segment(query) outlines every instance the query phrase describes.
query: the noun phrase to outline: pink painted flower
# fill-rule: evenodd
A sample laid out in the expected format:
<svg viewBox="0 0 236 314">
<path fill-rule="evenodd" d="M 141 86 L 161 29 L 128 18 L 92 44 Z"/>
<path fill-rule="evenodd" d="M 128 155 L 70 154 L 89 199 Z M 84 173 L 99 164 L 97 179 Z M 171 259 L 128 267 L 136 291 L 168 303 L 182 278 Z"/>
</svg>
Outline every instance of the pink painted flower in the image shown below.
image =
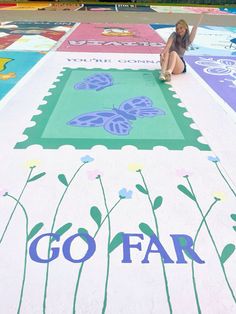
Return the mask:
<svg viewBox="0 0 236 314">
<path fill-rule="evenodd" d="M 177 169 L 176 171 L 176 175 L 180 177 L 188 177 L 193 174 L 189 171 L 183 168 L 180 169 Z"/>
<path fill-rule="evenodd" d="M 101 175 L 102 177 L 102 172 L 100 170 L 96 169 L 88 171 L 87 170 L 87 175 L 89 180 L 93 180 L 98 179 Z"/>
</svg>

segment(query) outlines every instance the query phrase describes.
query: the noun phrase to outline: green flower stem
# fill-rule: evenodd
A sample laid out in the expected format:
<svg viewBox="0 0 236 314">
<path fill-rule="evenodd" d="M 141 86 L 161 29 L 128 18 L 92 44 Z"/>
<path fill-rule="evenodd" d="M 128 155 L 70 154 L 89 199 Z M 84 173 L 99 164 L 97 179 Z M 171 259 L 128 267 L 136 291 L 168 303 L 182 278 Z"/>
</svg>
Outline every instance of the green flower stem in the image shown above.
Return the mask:
<svg viewBox="0 0 236 314">
<path fill-rule="evenodd" d="M 21 207 L 25 216 L 26 224 L 26 237 L 25 248 L 24 261 L 24 265 L 23 276 L 21 288 L 19 304 L 18 305 L 17 314 L 19 314 L 21 310 L 21 307 L 23 298 L 24 290 L 26 275 L 27 263 L 28 245 L 28 234 L 29 236 L 28 227 L 28 216 L 26 211 L 24 207 L 20 202 L 18 198 L 18 200 L 13 196 L 9 194 L 7 195 L 10 199 L 11 198 L 17 202 Z"/>
<path fill-rule="evenodd" d="M 114 205 L 111 209 L 106 215 L 102 221 L 101 224 L 97 230 L 94 235 L 94 239 L 95 238 L 102 226 L 106 220 L 110 215 L 115 207 L 120 203 L 122 199 L 120 198 Z"/>
<path fill-rule="evenodd" d="M 71 184 L 81 169 L 86 163 L 83 163 L 75 172 L 65 189 L 58 203 L 55 211 L 51 228 L 50 233 L 53 233 L 56 222 L 56 220 L 59 210 L 61 204 L 65 196 L 65 195 Z M 45 279 L 44 291 L 43 308 L 43 314 L 46 314 L 46 309 L 47 291 L 48 283 L 50 263 L 47 263 Z M 48 257 L 49 259 L 51 248 L 51 241 L 49 238 L 48 253 Z"/>
<path fill-rule="evenodd" d="M 79 285 L 82 272 L 83 268 L 85 262 L 82 262 L 79 270 L 77 278 L 76 285 L 74 293 L 73 304 L 73 314 L 77 313 L 76 312 L 76 309 L 77 297 Z M 104 223 L 115 207 L 119 204 L 122 199 L 120 198 L 111 209 L 107 215 L 106 213 L 106 215 L 102 221 L 100 225 L 96 231 L 93 237 L 95 239 L 99 231 Z"/>
<path fill-rule="evenodd" d="M 15 205 L 11 214 L 6 225 L 2 235 L 0 239 L 0 244 L 1 244 L 7 231 L 7 230 L 12 219 L 17 207 L 20 202 L 22 196 L 27 186 L 28 182 L 29 181 L 34 168 L 36 167 L 30 167 L 30 170 L 28 176 L 21 192 L 18 198 L 19 199 L 15 199 L 16 201 Z"/>
<path fill-rule="evenodd" d="M 108 226 L 108 234 L 107 251 L 107 265 L 106 278 L 104 294 L 104 299 L 103 303 L 102 314 L 103 314 L 106 312 L 107 300 L 107 294 L 108 282 L 110 267 L 110 257 L 109 248 L 111 240 L 111 224 L 107 202 L 104 187 L 100 175 L 99 178 L 98 177 L 101 186 L 104 202 L 107 214 Z"/>
<path fill-rule="evenodd" d="M 192 277 L 193 285 L 195 298 L 197 306 L 198 312 L 198 314 L 202 314 L 201 309 L 198 294 L 197 289 L 195 275 L 194 264 L 193 259 L 191 263 Z M 193 245 L 193 250 L 195 249 L 195 245 L 200 231 L 202 227 L 202 226 L 206 219 L 213 207 L 218 201 L 218 199 L 216 199 L 211 205 L 201 221 L 201 222 L 197 230 L 196 234 L 194 238 Z"/>
<path fill-rule="evenodd" d="M 74 292 L 73 303 L 73 309 L 72 313 L 75 314 L 76 312 L 76 308 L 77 298 L 79 285 L 82 272 L 84 265 L 85 262 L 82 262 L 80 266 L 80 268 L 78 274 L 75 288 Z"/>
<path fill-rule="evenodd" d="M 148 199 L 151 206 L 153 216 L 155 224 L 156 230 L 156 234 L 159 240 L 159 233 L 158 224 L 154 209 L 153 208 L 153 204 L 150 195 L 149 190 L 147 186 L 146 182 L 141 170 L 137 171 L 140 173 L 143 183 L 147 192 Z M 169 312 L 171 313 L 173 312 L 172 307 L 171 301 L 170 299 L 170 295 L 169 291 L 168 282 L 167 276 L 164 263 L 161 257 L 161 262 L 164 279 L 165 285 L 166 295 L 168 303 L 169 308 Z"/>
<path fill-rule="evenodd" d="M 232 288 L 227 277 L 225 269 L 223 264 L 221 261 L 220 254 L 217 247 L 211 232 L 207 222 L 208 221 L 204 220 L 204 216 L 193 190 L 192 186 L 187 176 L 186 179 L 189 185 L 189 187 L 195 199 L 195 201 L 194 201 L 197 206 L 198 210 L 199 210 L 202 217 L 208 233 L 212 242 L 213 245 L 218 258 L 224 275 L 225 280 L 230 292 L 235 303 L 236 303 L 236 298 L 235 296 Z"/>
<path fill-rule="evenodd" d="M 217 162 L 214 162 L 217 168 L 223 179 L 231 191 L 236 198 L 236 192 L 235 192 L 226 178 L 223 174 L 218 165 Z"/>
</svg>

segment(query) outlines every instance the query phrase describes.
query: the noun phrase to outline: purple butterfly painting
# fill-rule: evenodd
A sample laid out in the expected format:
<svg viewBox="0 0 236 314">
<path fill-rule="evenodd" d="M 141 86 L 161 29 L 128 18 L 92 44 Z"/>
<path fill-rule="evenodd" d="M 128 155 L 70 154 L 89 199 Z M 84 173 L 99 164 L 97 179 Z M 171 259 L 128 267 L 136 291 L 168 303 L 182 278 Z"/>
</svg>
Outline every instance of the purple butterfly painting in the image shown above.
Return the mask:
<svg viewBox="0 0 236 314">
<path fill-rule="evenodd" d="M 86 78 L 82 81 L 75 84 L 74 87 L 77 90 L 94 90 L 99 91 L 105 88 L 113 85 L 113 80 L 111 75 L 106 73 L 97 73 Z"/>
<path fill-rule="evenodd" d="M 152 100 L 147 97 L 143 96 L 138 96 L 140 97 L 135 97 L 122 102 L 119 108 L 114 108 L 110 110 L 105 110 L 92 112 L 79 115 L 66 124 L 70 126 L 83 127 L 103 127 L 105 131 L 106 131 L 114 135 L 118 135 L 123 136 L 129 134 L 132 128 L 131 122 L 138 118 L 142 118 L 147 117 L 149 118 L 162 115 L 166 115 L 164 110 L 154 107 Z"/>
</svg>

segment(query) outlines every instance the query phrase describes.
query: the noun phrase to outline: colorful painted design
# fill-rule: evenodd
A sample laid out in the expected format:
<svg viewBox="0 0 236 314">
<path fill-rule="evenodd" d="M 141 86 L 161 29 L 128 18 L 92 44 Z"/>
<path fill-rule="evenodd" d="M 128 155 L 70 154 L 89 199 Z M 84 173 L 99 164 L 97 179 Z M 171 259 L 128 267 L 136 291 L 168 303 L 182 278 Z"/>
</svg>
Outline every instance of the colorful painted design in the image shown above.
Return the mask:
<svg viewBox="0 0 236 314">
<path fill-rule="evenodd" d="M 106 4 L 101 5 L 97 4 L 98 5 L 94 4 L 86 4 L 82 6 L 79 9 L 79 10 L 86 11 L 102 12 L 105 11 L 116 11 L 116 9 L 115 5 L 104 5 Z"/>
<path fill-rule="evenodd" d="M 6 64 L 14 59 L 8 58 L 1 58 L 0 61 L 0 72 L 4 71 L 6 68 Z"/>
<path fill-rule="evenodd" d="M 148 25 L 138 24 L 133 25 L 131 24 L 84 24 L 82 23 L 71 33 L 57 50 L 61 51 L 76 52 L 104 52 L 149 53 L 159 53 L 164 46 L 164 42 L 159 35 L 156 34 Z"/>
<path fill-rule="evenodd" d="M 0 51 L 0 100 L 6 95 L 27 72 L 44 56 L 40 53 L 34 52 L 8 52 Z"/>
<path fill-rule="evenodd" d="M 203 14 L 220 15 L 226 15 L 231 13 L 230 11 L 222 10 L 218 9 L 220 8 L 206 7 L 192 7 L 182 6 L 184 7 L 178 6 L 151 6 L 151 8 L 157 12 L 162 13 L 185 13 L 183 14 L 189 13 L 194 14 L 192 13 L 198 14 L 205 13 Z"/>
<path fill-rule="evenodd" d="M 121 27 L 104 27 L 104 30 L 102 31 L 102 35 L 107 36 L 116 36 L 120 37 L 127 36 L 132 37 L 130 36 L 135 36 L 135 33 L 134 33 L 127 28 Z"/>
<path fill-rule="evenodd" d="M 33 22 L 15 21 L 13 22 L 7 22 L 1 23 L 0 28 L 0 48 L 3 50 L 18 50 L 43 51 L 47 51 L 51 49 L 63 35 L 70 30 L 74 23 L 66 22 L 62 23 L 58 22 Z"/>
<path fill-rule="evenodd" d="M 139 97 L 135 97 L 124 101 L 118 108 L 114 108 L 110 110 L 97 111 L 88 113 L 82 114 L 74 118 L 66 124 L 75 127 L 103 127 L 105 131 L 106 131 L 114 135 L 118 135 L 122 136 L 130 134 L 132 128 L 131 121 L 135 120 L 138 118 L 150 117 L 149 118 L 159 115 L 165 115 L 164 111 L 158 108 L 154 108 L 152 100 L 144 96 Z"/>
<path fill-rule="evenodd" d="M 178 107 L 179 100 L 172 97 L 173 93 L 169 91 L 168 85 L 158 82 L 158 71 L 138 70 L 121 70 L 111 69 L 107 70 L 95 69 L 91 70 L 83 69 L 67 69 L 62 72 L 62 76 L 58 77 L 59 82 L 55 82 L 56 88 L 51 90 L 52 95 L 45 98 L 48 104 L 38 107 L 43 113 L 32 118 L 36 123 L 35 127 L 24 130 L 28 137 L 25 142 L 17 143 L 15 148 L 24 148 L 34 144 L 39 144 L 46 148 L 55 148 L 69 144 L 81 149 L 88 149 L 98 144 L 107 146 L 109 148 L 118 149 L 125 145 L 133 145 L 141 149 L 151 149 L 155 146 L 161 145 L 173 149 L 182 149 L 186 146 L 195 146 L 203 150 L 208 150 L 209 146 L 201 144 L 197 139 L 202 135 L 196 130 L 190 128 L 192 120 L 183 116 L 185 109 Z M 113 85 L 100 91 L 92 90 L 76 90 L 74 86 L 76 82 L 82 81 L 88 77 L 102 72 L 110 75 L 113 79 Z M 69 124 L 76 124 L 83 119 L 87 123 L 95 125 L 94 119 L 103 121 L 98 125 L 106 125 L 105 129 L 86 127 L 72 128 Z M 110 133 L 112 127 L 109 123 L 115 119 L 119 119 L 118 123 L 123 131 Z M 139 119 L 135 120 L 135 126 L 128 135 L 131 126 L 129 121 L 138 116 L 154 116 L 150 119 Z M 110 120 L 106 122 L 101 116 L 105 108 L 110 108 L 107 112 Z M 122 104 L 119 109 L 112 109 L 118 104 Z M 124 138 L 116 133 L 127 134 Z M 102 110 L 100 115 L 97 110 Z"/>
<path fill-rule="evenodd" d="M 151 12 L 156 11 L 149 6 L 148 5 L 144 6 L 138 6 L 134 3 L 135 4 L 131 4 L 133 3 L 127 4 L 118 3 L 114 5 L 102 4 L 86 4 L 82 6 L 81 7 L 79 10 L 91 11 L 95 12 L 112 11 L 117 11 L 117 12 L 121 11 L 140 12 Z M 135 2 L 137 1 L 133 1 L 131 2 Z"/>
<path fill-rule="evenodd" d="M 236 111 L 236 99 L 235 95 L 236 91 L 236 57 L 226 57 L 228 58 L 220 57 L 211 57 L 209 58 L 205 57 L 201 57 L 189 56 L 185 59 L 191 66 L 206 83 L 235 111 Z"/>
<path fill-rule="evenodd" d="M 236 14 L 236 8 L 220 8 L 221 11 L 231 14 Z"/>
<path fill-rule="evenodd" d="M 16 4 L 12 3 L 0 3 L 0 10 L 7 10 L 12 7 L 16 6 Z"/>
<path fill-rule="evenodd" d="M 74 87 L 75 89 L 80 90 L 94 90 L 99 91 L 105 88 L 113 85 L 113 79 L 111 75 L 107 73 L 97 73 L 97 74 L 87 77 L 82 81 L 75 84 Z"/>
<path fill-rule="evenodd" d="M 207 83 L 199 84 L 198 75 L 192 70 L 182 75 L 173 75 L 171 83 L 163 83 L 158 80 L 160 67 L 158 54 L 110 54 L 58 52 L 52 51 L 46 57 L 0 104 L 5 104 L 0 113 L 0 246 L 1 313 L 122 313 L 126 314 L 165 313 L 193 313 L 234 313 L 236 306 L 236 279 L 235 275 L 236 255 L 236 190 L 235 186 L 236 170 L 236 127 L 233 110 L 223 110 L 220 99 Z M 217 57 L 201 56 L 196 61 L 199 75 L 223 79 L 218 89 L 229 95 L 229 89 L 235 90 L 235 58 L 221 55 Z M 76 116 L 100 111 L 115 115 L 119 113 L 133 127 L 127 135 L 112 134 L 101 127 L 71 127 L 66 123 Z M 11 68 L 21 53 L 0 51 L 0 90 L 14 79 L 19 78 L 19 72 Z M 32 53 L 25 54 L 28 59 L 22 59 L 20 69 L 25 68 Z M 206 140 L 214 149 L 214 155 L 206 144 Z M 144 118 L 131 119 L 144 112 Z M 214 33 L 213 27 L 204 27 Z M 231 86 L 223 87 L 228 81 Z M 151 112 L 153 117 L 145 116 Z M 230 30 L 221 28 L 222 32 Z"/>
<path fill-rule="evenodd" d="M 219 15 L 228 15 L 229 13 L 230 12 L 225 12 L 220 10 L 219 8 L 209 7 L 185 7 L 186 12 L 184 13 L 195 13 L 200 14 L 204 13 L 202 14 Z"/>
<path fill-rule="evenodd" d="M 176 6 L 159 6 L 154 5 L 150 7 L 155 11 L 159 13 L 189 13 L 191 12 L 187 12 L 189 11 L 184 8 L 186 7 Z"/>
<path fill-rule="evenodd" d="M 236 27 L 229 27 L 207 26 L 199 27 L 194 41 L 192 45 L 191 45 L 185 55 L 195 55 L 202 56 L 206 55 L 215 56 L 219 55 L 224 56 L 228 56 L 235 55 L 236 51 L 236 45 L 232 42 L 236 37 Z M 166 41 L 172 32 L 175 31 L 175 25 L 171 26 L 163 24 L 150 24 L 162 38 Z"/>
<path fill-rule="evenodd" d="M 17 10 L 24 11 L 33 11 L 44 8 L 50 7 L 50 2 L 45 2 L 47 1 L 42 2 L 38 1 L 34 3 L 30 2 L 31 3 L 23 3 L 25 2 L 19 3 L 17 3 L 12 6 L 12 5 L 7 6 L 9 7 L 3 8 L 6 10 L 14 10 L 19 11 Z"/>
<path fill-rule="evenodd" d="M 142 307 L 140 314 L 145 306 L 149 310 L 154 307 L 167 308 L 169 312 L 184 309 L 182 302 L 176 304 L 175 299 L 178 294 L 176 276 L 183 279 L 183 267 L 186 267 L 186 278 L 191 278 L 186 285 L 191 292 L 189 304 L 201 312 L 209 307 L 205 304 L 211 295 L 227 295 L 217 305 L 218 309 L 232 309 L 236 302 L 235 283 L 230 264 L 235 260 L 235 243 L 225 234 L 227 230 L 234 239 L 236 215 L 232 211 L 226 212 L 223 193 L 207 194 L 214 185 L 220 185 L 232 199 L 231 204 L 235 204 L 236 192 L 217 157 L 209 156 L 204 161 L 200 158 L 201 165 L 211 162 L 216 168 L 209 166 L 214 183 L 208 185 L 201 194 L 200 187 L 196 187 L 196 179 L 203 179 L 199 171 L 203 171 L 205 167 L 197 169 L 199 176 L 188 171 L 180 171 L 170 163 L 171 170 L 176 170 L 178 177 L 173 176 L 167 187 L 171 187 L 171 197 L 175 197 L 175 211 L 168 210 L 168 194 L 165 190 L 167 168 L 158 177 L 158 182 L 150 183 L 155 166 L 152 170 L 152 175 L 148 175 L 149 169 L 140 164 L 129 164 L 130 173 L 125 170 L 121 175 L 126 184 L 135 184 L 134 190 L 121 185 L 116 191 L 116 177 L 109 176 L 112 184 L 108 182 L 107 173 L 103 175 L 100 170 L 91 170 L 91 164 L 98 161 L 89 155 L 79 157 L 78 166 L 69 173 L 62 171 L 50 173 L 41 170 L 38 161 L 27 161 L 27 171 L 22 171 L 25 178 L 18 196 L 9 190 L 0 191 L 1 201 L 7 204 L 3 213 L 4 223 L 0 235 L 0 251 L 5 253 L 1 261 L 1 266 L 12 265 L 12 261 L 6 257 L 9 253 L 6 249 L 6 243 L 15 247 L 18 253 L 18 246 L 24 253 L 14 260 L 14 266 L 21 265 L 21 271 L 17 270 L 17 276 L 7 278 L 9 282 L 17 282 L 14 302 L 6 296 L 8 286 L 3 290 L 4 297 L 3 310 L 9 308 L 9 301 L 20 312 L 35 305 L 44 314 L 51 308 L 56 309 L 62 306 L 55 302 L 60 290 L 62 299 L 66 291 L 70 292 L 63 301 L 63 312 L 83 310 L 87 305 L 82 296 L 91 294 L 91 287 L 84 278 L 90 275 L 93 279 L 93 293 L 99 301 L 92 305 L 94 312 L 99 310 L 105 314 L 111 309 L 134 308 L 138 302 Z M 42 220 L 37 211 L 29 211 L 33 192 L 39 196 L 38 189 L 46 193 L 50 184 L 50 176 L 56 175 L 53 179 L 56 198 L 49 194 L 48 198 L 54 197 L 54 207 Z M 148 283 L 142 287 L 145 292 L 157 288 L 160 292 L 152 305 L 144 304 L 137 299 L 134 303 L 130 298 L 128 303 L 120 304 L 119 298 L 136 294 L 139 289 L 131 288 L 137 281 L 136 276 L 138 267 L 141 273 L 145 266 L 145 274 L 139 280 L 143 282 L 149 278 Z M 90 247 L 91 239 L 97 243 L 96 254 L 89 261 L 83 257 L 76 258 L 76 251 L 67 252 L 65 244 L 77 238 L 81 240 L 75 245 L 83 248 L 83 243 Z M 86 213 L 88 218 L 80 221 L 79 225 L 66 215 L 79 211 L 71 200 L 87 198 L 83 195 L 84 185 L 91 194 L 89 208 L 83 208 L 78 212 L 84 217 Z M 171 234 L 174 245 L 175 253 L 163 239 L 168 236 L 168 226 L 186 229 L 187 221 L 196 227 L 196 231 L 189 236 L 185 233 Z M 59 257 L 60 252 L 57 247 L 59 241 L 63 244 L 63 255 L 71 264 L 64 271 L 67 264 L 51 262 Z M 37 282 L 37 299 L 27 297 L 31 295 L 31 290 L 25 288 L 33 280 Z M 39 256 L 45 256 L 37 261 L 35 257 L 36 244 L 46 233 L 49 241 L 41 242 Z M 127 245 L 127 233 L 123 228 L 135 228 L 136 232 L 129 234 L 132 240 L 136 240 L 137 245 Z M 13 227 L 19 229 L 17 243 L 9 236 Z M 223 230 L 217 218 L 219 210 L 221 219 L 229 223 Z M 120 279 L 127 277 L 127 265 L 130 280 L 127 289 L 124 289 L 124 281 Z M 205 284 L 215 283 L 212 288 L 213 292 L 206 293 Z M 187 206 L 188 216 L 180 216 L 181 208 Z M 35 276 L 35 271 L 29 270 L 36 265 L 40 276 Z M 205 277 L 205 271 L 214 273 L 213 278 Z M 110 292 L 115 288 L 119 290 L 119 296 Z M 150 242 L 145 251 L 143 241 Z M 97 274 L 97 262 L 102 266 Z M 102 287 L 102 293 L 96 293 L 98 287 Z M 52 294 L 49 289 L 51 285 L 55 286 Z M 53 276 L 53 272 L 57 272 L 61 276 Z M 220 286 L 214 282 L 220 278 Z M 199 219 L 193 220 L 195 216 L 198 212 Z M 131 248 L 139 251 L 136 255 Z M 196 252 L 202 256 L 204 260 L 200 259 Z M 164 156 L 159 159 L 162 165 Z M 159 273 L 153 272 L 158 267 Z M 63 273 L 67 279 L 65 284 Z M 206 197 L 208 202 L 204 207 Z M 175 162 L 182 159 L 175 158 Z M 66 210 L 70 204 L 70 211 Z M 55 295 L 58 284 L 59 289 Z M 165 158 L 170 154 L 169 150 Z M 83 175 L 87 172 L 88 176 Z"/>
</svg>

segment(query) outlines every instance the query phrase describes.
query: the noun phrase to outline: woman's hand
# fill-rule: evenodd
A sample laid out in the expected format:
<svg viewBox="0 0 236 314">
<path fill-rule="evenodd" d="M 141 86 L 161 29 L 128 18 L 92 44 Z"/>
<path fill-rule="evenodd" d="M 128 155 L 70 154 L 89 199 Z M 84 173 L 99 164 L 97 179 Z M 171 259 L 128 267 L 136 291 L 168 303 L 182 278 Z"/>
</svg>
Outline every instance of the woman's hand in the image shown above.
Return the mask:
<svg viewBox="0 0 236 314">
<path fill-rule="evenodd" d="M 204 13 L 201 13 L 201 14 L 198 21 L 197 25 L 198 27 L 201 23 L 203 19 L 204 15 Z"/>
</svg>

